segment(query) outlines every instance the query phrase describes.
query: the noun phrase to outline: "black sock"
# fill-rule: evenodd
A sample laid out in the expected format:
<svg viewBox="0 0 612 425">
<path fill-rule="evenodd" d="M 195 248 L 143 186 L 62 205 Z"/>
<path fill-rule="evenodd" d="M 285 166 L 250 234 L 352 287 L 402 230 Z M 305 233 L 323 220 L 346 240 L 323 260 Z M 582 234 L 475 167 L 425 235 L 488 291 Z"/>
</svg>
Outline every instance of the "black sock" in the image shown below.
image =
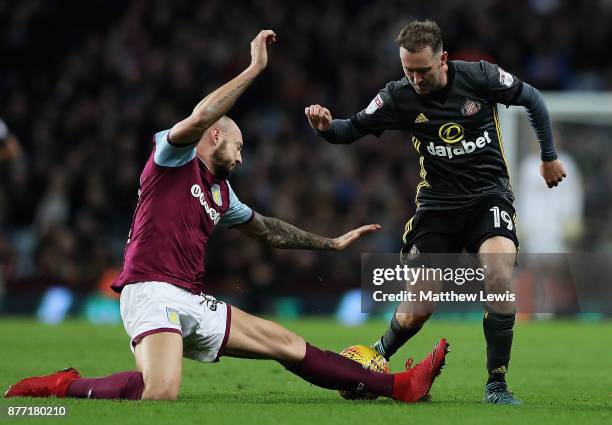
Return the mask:
<svg viewBox="0 0 612 425">
<path fill-rule="evenodd" d="M 488 312 L 483 319 L 483 328 L 487 345 L 487 368 L 489 375 L 487 383 L 505 381 L 505 375 L 508 371 L 513 337 L 513 328 L 515 321 L 515 314 L 504 315 L 495 313 Z"/>
<path fill-rule="evenodd" d="M 423 325 L 412 328 L 403 328 L 397 320 L 394 313 L 393 317 L 387 330 L 376 345 L 379 352 L 388 360 L 394 354 L 412 337 L 419 332 Z"/>
</svg>

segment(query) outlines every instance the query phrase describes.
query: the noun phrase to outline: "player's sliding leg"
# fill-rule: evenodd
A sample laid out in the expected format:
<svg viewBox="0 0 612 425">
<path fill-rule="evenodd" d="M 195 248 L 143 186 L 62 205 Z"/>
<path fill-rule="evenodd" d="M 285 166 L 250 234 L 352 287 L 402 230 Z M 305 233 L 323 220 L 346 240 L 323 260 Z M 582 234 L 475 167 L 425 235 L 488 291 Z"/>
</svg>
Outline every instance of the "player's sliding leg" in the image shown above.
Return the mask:
<svg viewBox="0 0 612 425">
<path fill-rule="evenodd" d="M 183 341 L 181 335 L 173 332 L 161 332 L 146 336 L 135 346 L 135 354 L 138 371 L 131 371 L 116 373 L 105 377 L 89 378 L 82 378 L 78 372 L 72 368 L 46 376 L 27 378 L 10 387 L 5 396 L 10 397 L 68 397 L 102 399 L 154 399 L 173 400 L 177 397 L 181 380 L 182 354 Z"/>
<path fill-rule="evenodd" d="M 354 390 L 361 384 L 371 392 L 391 397 L 393 386 L 393 376 L 388 374 L 369 373 L 358 363 L 334 353 L 327 351 L 323 351 L 306 343 L 305 339 L 273 322 L 252 316 L 234 307 L 232 307 L 232 320 L 229 338 L 225 350 L 225 355 L 235 357 L 269 359 L 276 360 L 285 366 L 288 370 L 313 384 L 324 388 Z"/>
<path fill-rule="evenodd" d="M 328 389 L 369 392 L 407 402 L 417 401 L 426 396 L 434 380 L 439 374 L 444 362 L 447 349 L 446 340 L 441 340 L 427 357 L 413 368 L 401 373 L 393 374 L 378 373 L 365 369 L 359 364 L 336 353 L 322 350 L 310 345 L 300 336 L 273 322 L 253 316 L 233 307 L 230 334 L 224 352 L 226 356 L 249 358 L 273 359 L 284 365 L 286 369 L 312 384 Z"/>
<path fill-rule="evenodd" d="M 498 404 L 518 404 L 522 403 L 507 389 L 505 378 L 509 366 L 513 336 L 516 307 L 515 302 L 509 301 L 488 302 L 485 308 L 485 312 L 483 320 L 483 328 L 487 346 L 487 369 L 489 374 L 485 390 L 485 401 Z M 485 278 L 485 289 L 488 294 L 498 294 L 513 293 L 511 279 L 516 257 L 516 248 L 513 241 L 502 236 L 496 236 L 486 240 L 479 249 L 480 260 L 486 271 Z"/>
</svg>

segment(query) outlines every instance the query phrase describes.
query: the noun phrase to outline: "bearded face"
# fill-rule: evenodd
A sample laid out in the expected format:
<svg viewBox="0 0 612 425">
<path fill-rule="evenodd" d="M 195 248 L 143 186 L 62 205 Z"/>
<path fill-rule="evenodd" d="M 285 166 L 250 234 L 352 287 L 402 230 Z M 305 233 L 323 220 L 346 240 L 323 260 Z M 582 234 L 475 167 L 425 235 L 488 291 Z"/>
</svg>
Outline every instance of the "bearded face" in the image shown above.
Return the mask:
<svg viewBox="0 0 612 425">
<path fill-rule="evenodd" d="M 243 144 L 241 131 L 235 123 L 230 119 L 226 117 L 222 117 L 203 134 L 197 146 L 197 154 L 200 159 L 205 162 L 210 171 L 219 179 L 226 179 L 231 173 L 236 166 L 242 163 L 241 151 Z"/>
<path fill-rule="evenodd" d="M 220 142 L 218 147 L 213 152 L 211 156 L 212 162 L 213 172 L 217 178 L 226 179 L 237 165 L 241 163 L 241 156 L 240 152 L 242 144 L 242 141 L 229 141 L 225 139 Z"/>
</svg>

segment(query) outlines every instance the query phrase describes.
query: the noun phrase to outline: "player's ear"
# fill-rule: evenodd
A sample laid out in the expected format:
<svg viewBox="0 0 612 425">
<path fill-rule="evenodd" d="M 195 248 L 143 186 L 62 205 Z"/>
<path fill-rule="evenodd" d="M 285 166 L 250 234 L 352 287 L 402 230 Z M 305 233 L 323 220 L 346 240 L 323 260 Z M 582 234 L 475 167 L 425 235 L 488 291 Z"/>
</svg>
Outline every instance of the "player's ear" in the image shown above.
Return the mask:
<svg viewBox="0 0 612 425">
<path fill-rule="evenodd" d="M 440 58 L 441 62 L 441 65 L 447 64 L 446 63 L 448 59 L 448 52 L 446 51 L 442 51 Z"/>
<path fill-rule="evenodd" d="M 212 141 L 214 146 L 217 146 L 220 140 L 220 130 L 217 128 L 212 128 L 210 129 L 211 139 Z"/>
</svg>

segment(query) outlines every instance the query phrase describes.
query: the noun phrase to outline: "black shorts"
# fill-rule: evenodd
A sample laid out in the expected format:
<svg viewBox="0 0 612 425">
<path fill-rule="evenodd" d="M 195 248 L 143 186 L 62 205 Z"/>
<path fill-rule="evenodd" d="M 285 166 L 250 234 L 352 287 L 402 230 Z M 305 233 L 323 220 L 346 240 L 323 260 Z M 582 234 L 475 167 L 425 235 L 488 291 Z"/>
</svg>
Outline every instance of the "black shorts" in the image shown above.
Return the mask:
<svg viewBox="0 0 612 425">
<path fill-rule="evenodd" d="M 464 250 L 470 253 L 476 253 L 484 241 L 495 236 L 503 236 L 513 241 L 518 251 L 519 243 L 516 234 L 516 225 L 515 210 L 511 202 L 501 197 L 493 197 L 483 199 L 467 209 L 453 210 L 419 210 L 412 219 L 408 221 L 404 235 L 404 245 L 402 249 L 402 254 L 429 253 L 458 253 Z"/>
</svg>

